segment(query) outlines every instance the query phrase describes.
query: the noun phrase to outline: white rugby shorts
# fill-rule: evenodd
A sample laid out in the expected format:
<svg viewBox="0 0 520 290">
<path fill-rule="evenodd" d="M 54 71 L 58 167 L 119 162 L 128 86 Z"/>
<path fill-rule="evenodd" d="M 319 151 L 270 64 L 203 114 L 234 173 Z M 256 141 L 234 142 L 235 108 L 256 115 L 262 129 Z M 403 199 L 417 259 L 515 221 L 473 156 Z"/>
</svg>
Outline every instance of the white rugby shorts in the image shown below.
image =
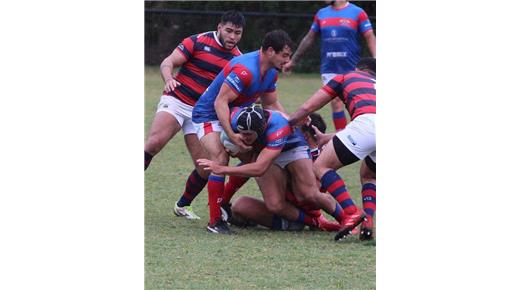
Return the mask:
<svg viewBox="0 0 520 290">
<path fill-rule="evenodd" d="M 166 95 L 162 95 L 159 103 L 157 107 L 157 112 L 166 112 L 170 114 L 175 117 L 175 118 L 182 128 L 184 135 L 191 134 L 196 134 L 196 130 L 193 124 L 192 120 L 192 116 L 193 106 L 184 103 L 172 96 Z"/>
<path fill-rule="evenodd" d="M 325 85 L 333 78 L 339 74 L 329 73 L 324 73 L 326 74 L 322 74 L 321 77 L 323 85 Z"/>
<path fill-rule="evenodd" d="M 283 152 L 275 159 L 274 163 L 278 166 L 283 169 L 289 164 L 294 161 L 301 159 L 311 159 L 308 146 L 300 146 L 284 152 Z"/>
<path fill-rule="evenodd" d="M 204 136 L 212 132 L 222 132 L 223 130 L 222 125 L 221 127 L 220 121 L 216 120 L 214 121 L 199 123 L 193 123 L 194 127 L 195 127 L 197 136 L 199 140 Z"/>
<path fill-rule="evenodd" d="M 357 157 L 362 160 L 368 155 L 376 163 L 376 143 L 375 124 L 376 114 L 363 114 L 358 116 L 346 126 L 343 130 L 339 131 L 336 135 L 345 146 Z"/>
</svg>

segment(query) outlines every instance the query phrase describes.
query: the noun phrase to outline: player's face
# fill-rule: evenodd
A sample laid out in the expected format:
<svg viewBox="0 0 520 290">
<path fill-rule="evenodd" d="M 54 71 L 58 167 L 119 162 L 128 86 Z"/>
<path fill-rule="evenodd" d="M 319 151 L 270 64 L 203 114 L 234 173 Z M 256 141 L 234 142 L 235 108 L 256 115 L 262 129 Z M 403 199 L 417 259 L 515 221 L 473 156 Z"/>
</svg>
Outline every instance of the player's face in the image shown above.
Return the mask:
<svg viewBox="0 0 520 290">
<path fill-rule="evenodd" d="M 277 53 L 271 47 L 267 50 L 272 50 L 270 54 L 270 58 L 272 66 L 276 68 L 278 70 L 282 70 L 282 68 L 285 64 L 289 62 L 292 52 L 291 48 L 289 46 L 285 46 L 283 50 Z"/>
<path fill-rule="evenodd" d="M 253 131 L 240 131 L 240 133 L 244 142 L 248 145 L 252 145 L 256 140 L 258 137 L 257 133 Z"/>
<path fill-rule="evenodd" d="M 227 22 L 223 24 L 221 23 L 219 24 L 217 29 L 218 35 L 219 40 L 224 47 L 229 50 L 233 49 L 238 43 L 240 40 L 242 36 L 243 28 L 235 25 L 230 22 Z"/>
</svg>

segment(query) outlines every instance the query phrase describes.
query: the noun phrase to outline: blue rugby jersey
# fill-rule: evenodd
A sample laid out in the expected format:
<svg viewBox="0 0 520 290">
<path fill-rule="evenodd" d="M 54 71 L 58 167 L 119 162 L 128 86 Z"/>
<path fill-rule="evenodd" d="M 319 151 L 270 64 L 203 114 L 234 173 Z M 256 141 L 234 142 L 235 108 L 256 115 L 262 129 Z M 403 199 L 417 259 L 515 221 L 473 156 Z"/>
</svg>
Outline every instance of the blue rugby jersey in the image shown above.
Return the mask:
<svg viewBox="0 0 520 290">
<path fill-rule="evenodd" d="M 360 58 L 360 54 L 359 35 L 372 29 L 370 21 L 366 13 L 359 7 L 349 2 L 347 6 L 339 9 L 335 8 L 331 5 L 321 9 L 315 15 L 311 29 L 315 32 L 321 34 L 321 63 L 320 70 L 321 74 L 330 73 L 339 74 L 343 74 L 354 69 Z"/>
<path fill-rule="evenodd" d="M 238 94 L 238 97 L 229 104 L 230 109 L 233 107 L 245 107 L 254 103 L 259 97 L 265 93 L 274 92 L 276 89 L 276 82 L 279 74 L 275 68 L 271 68 L 264 73 L 263 77 L 260 73 L 260 51 L 258 50 L 233 58 L 217 76 L 208 88 L 202 95 L 194 107 L 192 115 L 193 122 L 200 123 L 218 120 L 218 118 L 214 107 L 214 103 L 223 83 L 226 83 L 232 90 Z"/>
<path fill-rule="evenodd" d="M 263 133 L 258 137 L 254 144 L 255 150 L 259 151 L 264 148 L 286 151 L 293 149 L 300 146 L 308 146 L 303 134 L 299 128 L 293 130 L 288 121 L 280 112 L 271 110 L 265 110 L 269 116 L 266 121 L 266 126 Z M 234 131 L 238 133 L 237 123 L 238 117 L 238 112 L 241 108 L 233 108 L 231 115 L 231 126 Z"/>
</svg>

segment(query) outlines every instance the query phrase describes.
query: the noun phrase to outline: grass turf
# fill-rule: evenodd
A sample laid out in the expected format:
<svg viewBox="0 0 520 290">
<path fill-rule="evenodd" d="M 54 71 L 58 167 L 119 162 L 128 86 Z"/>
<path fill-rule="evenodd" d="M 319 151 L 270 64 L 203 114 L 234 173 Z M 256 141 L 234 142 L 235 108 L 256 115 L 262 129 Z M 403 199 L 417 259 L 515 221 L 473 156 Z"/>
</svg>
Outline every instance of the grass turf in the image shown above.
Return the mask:
<svg viewBox="0 0 520 290">
<path fill-rule="evenodd" d="M 333 241 L 334 233 L 319 232 L 306 230 L 302 232 L 278 232 L 262 229 L 233 229 L 239 234 L 232 236 L 223 236 L 207 233 L 205 227 L 208 219 L 207 198 L 207 189 L 203 190 L 191 205 L 202 220 L 195 221 L 174 217 L 172 210 L 174 204 L 182 194 L 187 176 L 193 169 L 193 164 L 180 132 L 153 160 L 145 174 L 145 289 L 244 289 L 257 288 L 280 289 L 375 289 L 375 278 L 376 242 L 360 242 L 357 236 L 353 236 L 340 243 Z M 322 85 L 318 74 L 304 75 L 294 74 L 288 77 L 280 76 L 277 88 L 279 99 L 288 112 L 292 112 Z M 149 130 L 163 86 L 158 67 L 145 67 L 145 129 Z M 356 204 L 360 205 L 359 162 L 353 166 L 339 170 L 339 174 L 343 177 Z M 246 195 L 261 196 L 254 181 L 250 180 L 235 196 Z M 328 132 L 333 130 L 330 114 L 330 106 L 326 105 L 320 112 L 327 123 Z"/>
</svg>

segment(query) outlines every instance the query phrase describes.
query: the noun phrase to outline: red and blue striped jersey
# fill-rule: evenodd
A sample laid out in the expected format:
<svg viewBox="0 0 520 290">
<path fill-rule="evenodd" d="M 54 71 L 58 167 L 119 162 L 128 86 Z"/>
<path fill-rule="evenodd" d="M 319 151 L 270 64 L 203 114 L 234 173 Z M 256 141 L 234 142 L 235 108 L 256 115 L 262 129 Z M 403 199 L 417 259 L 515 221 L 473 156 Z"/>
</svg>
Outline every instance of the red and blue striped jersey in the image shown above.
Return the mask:
<svg viewBox="0 0 520 290">
<path fill-rule="evenodd" d="M 260 51 L 255 51 L 234 58 L 228 63 L 202 95 L 194 107 L 192 114 L 192 120 L 196 123 L 200 123 L 218 120 L 214 105 L 215 100 L 224 82 L 239 96 L 229 103 L 229 108 L 236 107 L 246 107 L 252 104 L 261 96 L 266 93 L 274 92 L 276 89 L 276 82 L 279 74 L 275 68 L 271 68 L 261 75 L 260 70 Z"/>
<path fill-rule="evenodd" d="M 339 97 L 344 103 L 346 108 L 350 115 L 352 120 L 361 114 L 372 113 L 376 114 L 376 87 L 375 89 L 376 79 L 375 75 L 359 71 L 355 71 L 342 75 L 338 75 L 332 79 L 324 86 L 322 88 L 326 93 L 333 97 Z"/>
<path fill-rule="evenodd" d="M 370 21 L 365 11 L 352 3 L 348 3 L 347 6 L 339 9 L 335 8 L 331 5 L 321 9 L 315 15 L 310 29 L 321 35 L 321 63 L 320 70 L 321 74 L 329 73 L 342 74 L 354 70 L 356 65 L 360 58 L 359 35 L 372 29 Z"/>
<path fill-rule="evenodd" d="M 222 69 L 232 58 L 242 54 L 236 46 L 231 50 L 225 49 L 220 43 L 215 31 L 194 35 L 184 39 L 176 48 L 187 60 L 180 68 L 174 77 L 181 85 L 177 87 L 171 92 L 164 91 L 163 94 L 172 96 L 189 105 L 194 106 L 196 102 Z"/>
</svg>

